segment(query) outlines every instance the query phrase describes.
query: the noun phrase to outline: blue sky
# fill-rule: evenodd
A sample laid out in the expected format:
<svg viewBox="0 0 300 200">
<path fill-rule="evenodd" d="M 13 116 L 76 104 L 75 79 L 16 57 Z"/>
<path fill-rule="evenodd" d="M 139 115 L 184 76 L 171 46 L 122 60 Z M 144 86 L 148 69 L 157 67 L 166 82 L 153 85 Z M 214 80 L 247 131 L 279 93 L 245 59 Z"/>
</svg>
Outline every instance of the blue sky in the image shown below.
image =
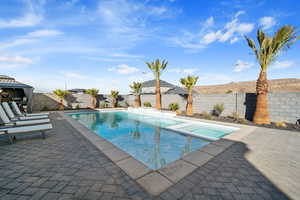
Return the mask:
<svg viewBox="0 0 300 200">
<path fill-rule="evenodd" d="M 191 0 L 11 0 L 0 3 L 0 64 L 1 74 L 5 74 L 32 85 L 39 91 L 51 91 L 55 89 L 72 88 L 99 88 L 101 93 L 107 93 L 113 88 L 125 93 L 129 91 L 128 85 L 135 81 L 152 80 L 152 75 L 144 61 L 151 61 L 157 58 L 166 59 L 170 63 L 160 78 L 175 84 L 179 84 L 178 79 L 189 74 L 199 76 L 198 85 L 217 84 L 239 81 L 255 80 L 260 72 L 254 56 L 246 44 L 243 35 L 247 35 L 254 38 L 258 28 L 263 28 L 268 34 L 272 34 L 277 28 L 285 24 L 290 24 L 300 28 L 300 4 L 295 0 L 265 0 L 213 0 L 209 1 Z M 277 61 L 269 68 L 268 79 L 283 78 L 300 78 L 299 55 L 300 41 L 287 52 L 283 52 Z"/>
</svg>

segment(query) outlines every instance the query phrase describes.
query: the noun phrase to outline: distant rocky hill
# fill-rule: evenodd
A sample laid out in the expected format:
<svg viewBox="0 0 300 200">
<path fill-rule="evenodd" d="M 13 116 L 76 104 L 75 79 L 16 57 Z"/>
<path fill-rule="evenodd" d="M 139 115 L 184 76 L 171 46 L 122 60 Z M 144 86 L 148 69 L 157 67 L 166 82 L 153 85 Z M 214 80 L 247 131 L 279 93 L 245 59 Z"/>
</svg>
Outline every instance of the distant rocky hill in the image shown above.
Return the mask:
<svg viewBox="0 0 300 200">
<path fill-rule="evenodd" d="M 250 93 L 255 92 L 256 82 L 257 81 L 247 81 L 243 82 L 233 82 L 226 84 L 215 85 L 197 86 L 195 88 L 196 91 L 202 93 L 206 94 L 215 93 L 231 93 L 229 92 Z M 294 79 L 277 79 L 269 80 L 269 91 L 272 92 L 300 92 L 300 79 L 296 79 L 292 78 Z"/>
</svg>

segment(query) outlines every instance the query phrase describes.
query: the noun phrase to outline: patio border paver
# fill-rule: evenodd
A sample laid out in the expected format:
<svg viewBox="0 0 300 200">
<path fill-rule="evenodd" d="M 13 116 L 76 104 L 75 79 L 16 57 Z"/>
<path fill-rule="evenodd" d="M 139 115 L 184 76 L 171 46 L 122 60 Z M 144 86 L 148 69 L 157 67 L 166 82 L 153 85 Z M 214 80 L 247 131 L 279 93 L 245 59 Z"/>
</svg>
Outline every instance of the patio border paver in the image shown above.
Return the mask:
<svg viewBox="0 0 300 200">
<path fill-rule="evenodd" d="M 63 112 L 58 112 L 61 117 L 71 124 L 80 133 L 97 148 L 102 152 L 113 162 L 121 168 L 124 172 L 138 183 L 149 193 L 154 196 L 158 195 L 203 165 L 213 158 L 221 153 L 235 143 L 233 140 L 238 140 L 242 137 L 244 137 L 256 129 L 256 127 L 243 126 L 238 126 L 240 129 L 231 133 L 232 137 L 225 137 L 219 140 L 213 142 L 196 151 L 190 153 L 177 161 L 172 162 L 157 170 L 150 169 L 142 163 L 124 151 L 103 138 L 97 135 L 82 124 L 68 116 Z M 101 110 L 95 110 L 95 112 L 101 112 Z M 222 124 L 231 125 L 227 123 L 220 123 Z M 75 112 L 65 112 L 68 113 L 77 113 Z M 109 109 L 108 111 L 113 111 L 113 109 Z"/>
</svg>

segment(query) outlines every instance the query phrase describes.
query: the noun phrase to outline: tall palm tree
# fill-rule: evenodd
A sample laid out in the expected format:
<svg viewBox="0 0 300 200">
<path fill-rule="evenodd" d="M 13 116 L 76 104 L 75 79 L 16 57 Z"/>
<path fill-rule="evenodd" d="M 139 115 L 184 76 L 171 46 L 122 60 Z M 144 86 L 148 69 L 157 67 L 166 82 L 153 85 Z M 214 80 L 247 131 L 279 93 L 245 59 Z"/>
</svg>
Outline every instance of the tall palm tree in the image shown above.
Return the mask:
<svg viewBox="0 0 300 200">
<path fill-rule="evenodd" d="M 112 107 L 115 108 L 117 107 L 117 101 L 119 93 L 120 92 L 112 90 L 111 92 L 112 102 Z"/>
<path fill-rule="evenodd" d="M 161 99 L 160 82 L 160 76 L 162 71 L 166 68 L 168 64 L 165 60 L 161 61 L 158 59 L 156 59 L 156 60 L 150 63 L 146 62 L 146 64 L 152 71 L 156 80 L 156 89 L 155 94 L 156 92 L 156 109 L 160 110 L 161 108 Z"/>
<path fill-rule="evenodd" d="M 133 91 L 132 91 L 135 96 L 135 107 L 141 107 L 141 96 L 140 98 L 141 93 L 141 89 L 142 83 L 137 82 L 133 82 L 132 86 L 131 84 L 130 87 Z"/>
<path fill-rule="evenodd" d="M 257 38 L 259 46 L 258 48 L 254 41 L 248 37 L 245 37 L 248 43 L 248 45 L 253 51 L 260 65 L 261 69 L 258 80 L 257 79 L 256 86 L 257 99 L 256 102 L 256 108 L 253 119 L 254 123 L 259 124 L 270 124 L 268 109 L 268 99 L 267 95 L 268 91 L 267 70 L 271 63 L 274 62 L 282 50 L 286 50 L 299 39 L 299 35 L 297 38 L 295 28 L 289 25 L 284 25 L 275 33 L 273 37 L 266 35 L 260 28 L 257 33 Z"/>
<path fill-rule="evenodd" d="M 59 106 L 59 110 L 64 110 L 64 106 L 63 101 L 65 98 L 69 93 L 68 91 L 64 90 L 62 90 L 58 89 L 52 92 L 60 99 Z"/>
<path fill-rule="evenodd" d="M 188 91 L 188 95 L 186 109 L 186 114 L 190 116 L 194 115 L 193 114 L 193 109 L 192 107 L 193 103 L 193 99 L 192 94 L 193 88 L 197 82 L 198 81 L 198 77 L 194 76 L 187 76 L 186 78 L 182 78 L 181 77 L 180 82 Z"/>
<path fill-rule="evenodd" d="M 85 91 L 85 93 L 90 95 L 92 98 L 92 108 L 96 108 L 96 98 L 99 92 L 99 90 L 94 88 L 90 89 L 89 89 Z"/>
</svg>

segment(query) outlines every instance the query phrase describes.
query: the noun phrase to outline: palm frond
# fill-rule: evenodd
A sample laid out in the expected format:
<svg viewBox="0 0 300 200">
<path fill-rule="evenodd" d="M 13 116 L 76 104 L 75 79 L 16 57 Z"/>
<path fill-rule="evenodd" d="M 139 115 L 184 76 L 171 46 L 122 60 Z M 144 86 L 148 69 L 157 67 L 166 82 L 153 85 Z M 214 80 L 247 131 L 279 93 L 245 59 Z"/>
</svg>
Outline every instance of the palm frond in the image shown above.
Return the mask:
<svg viewBox="0 0 300 200">
<path fill-rule="evenodd" d="M 187 88 L 188 91 L 191 92 L 193 88 L 196 84 L 198 80 L 199 77 L 195 76 L 187 76 L 186 78 L 182 78 L 180 79 L 180 83 L 186 88 Z"/>
<path fill-rule="evenodd" d="M 259 49 L 257 49 L 254 41 L 246 36 L 245 37 L 248 43 L 248 46 L 252 49 L 255 54 L 257 59 L 260 64 L 263 71 L 266 71 L 268 66 L 273 62 L 274 62 L 280 53 L 284 50 L 286 50 L 290 48 L 296 41 L 300 39 L 300 36 L 296 36 L 297 34 L 296 29 L 292 26 L 288 25 L 284 25 L 275 33 L 273 37 L 270 37 L 266 35 L 263 31 L 259 29 L 257 33 L 257 38 L 259 45 Z"/>
<path fill-rule="evenodd" d="M 92 88 L 93 89 L 89 89 L 85 91 L 85 93 L 91 95 L 89 96 L 96 97 L 98 95 L 99 91 L 98 89 Z"/>
<path fill-rule="evenodd" d="M 133 84 L 128 86 L 133 90 L 132 92 L 137 95 L 141 93 L 141 91 L 142 83 L 137 82 L 133 82 Z"/>
<path fill-rule="evenodd" d="M 111 92 L 111 96 L 114 98 L 117 98 L 119 94 L 119 91 L 112 90 Z"/>
<path fill-rule="evenodd" d="M 166 60 L 161 61 L 158 59 L 157 59 L 154 61 L 149 63 L 149 62 L 144 63 L 148 66 L 148 67 L 153 73 L 154 77 L 158 80 L 160 79 L 161 72 L 166 68 L 168 64 L 168 62 L 164 61 Z"/>
</svg>

